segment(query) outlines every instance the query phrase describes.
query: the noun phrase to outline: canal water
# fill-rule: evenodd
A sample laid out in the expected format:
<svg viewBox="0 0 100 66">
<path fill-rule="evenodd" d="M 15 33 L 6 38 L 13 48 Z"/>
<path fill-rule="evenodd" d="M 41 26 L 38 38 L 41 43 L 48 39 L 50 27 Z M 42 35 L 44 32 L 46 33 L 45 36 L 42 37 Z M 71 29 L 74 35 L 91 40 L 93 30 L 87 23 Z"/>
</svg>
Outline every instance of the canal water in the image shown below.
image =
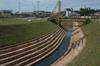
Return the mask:
<svg viewBox="0 0 100 66">
<path fill-rule="evenodd" d="M 72 28 L 73 27 L 69 28 L 65 37 L 64 38 L 64 39 L 61 44 L 59 48 L 54 52 L 46 58 L 43 60 L 34 65 L 35 66 L 49 66 L 56 61 L 62 56 L 64 55 L 64 54 L 67 50 L 69 46 L 72 33 Z"/>
</svg>

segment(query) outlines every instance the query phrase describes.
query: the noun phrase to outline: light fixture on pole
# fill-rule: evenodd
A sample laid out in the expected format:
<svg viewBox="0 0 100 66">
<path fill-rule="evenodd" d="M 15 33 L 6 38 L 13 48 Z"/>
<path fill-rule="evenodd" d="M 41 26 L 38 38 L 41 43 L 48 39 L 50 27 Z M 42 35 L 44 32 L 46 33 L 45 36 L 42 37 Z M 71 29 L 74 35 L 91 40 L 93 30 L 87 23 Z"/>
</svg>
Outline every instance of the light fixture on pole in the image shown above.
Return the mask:
<svg viewBox="0 0 100 66">
<path fill-rule="evenodd" d="M 47 13 L 48 11 L 48 7 L 46 7 L 47 9 Z"/>
<path fill-rule="evenodd" d="M 38 18 L 39 16 L 39 2 L 41 1 L 37 1 L 38 5 Z"/>
<path fill-rule="evenodd" d="M 19 3 L 19 14 L 20 12 L 20 5 L 21 3 L 19 1 L 18 5 Z"/>
<path fill-rule="evenodd" d="M 37 7 L 34 7 L 34 11 L 35 13 L 35 8 Z"/>
</svg>

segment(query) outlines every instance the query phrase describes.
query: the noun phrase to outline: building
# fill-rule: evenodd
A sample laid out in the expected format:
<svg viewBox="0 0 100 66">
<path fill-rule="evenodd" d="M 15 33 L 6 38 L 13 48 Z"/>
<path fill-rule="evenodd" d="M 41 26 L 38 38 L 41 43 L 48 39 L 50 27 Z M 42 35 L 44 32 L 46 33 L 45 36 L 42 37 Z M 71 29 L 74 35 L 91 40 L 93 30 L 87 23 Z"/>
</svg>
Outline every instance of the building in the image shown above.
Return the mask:
<svg viewBox="0 0 100 66">
<path fill-rule="evenodd" d="M 66 11 L 62 11 L 61 14 L 62 17 L 66 17 Z"/>
<path fill-rule="evenodd" d="M 83 9 L 90 10 L 90 7 L 88 7 L 84 6 Z"/>
<path fill-rule="evenodd" d="M 80 14 L 73 12 L 68 15 L 70 16 L 80 16 Z"/>
<path fill-rule="evenodd" d="M 66 17 L 67 17 L 73 12 L 73 8 L 65 8 L 64 11 L 66 11 Z"/>
<path fill-rule="evenodd" d="M 5 14 L 6 19 L 7 17 L 11 17 L 12 15 L 12 10 L 0 10 L 0 14 L 0 19 L 2 16 L 1 15 L 4 15 Z"/>
<path fill-rule="evenodd" d="M 21 13 L 23 17 L 32 17 L 33 16 L 33 12 L 23 12 Z"/>
<path fill-rule="evenodd" d="M 93 14 L 96 16 L 100 16 L 100 12 L 97 12 Z"/>
<path fill-rule="evenodd" d="M 0 15 L 3 14 L 7 13 L 8 14 L 12 14 L 12 10 L 0 10 Z"/>
<path fill-rule="evenodd" d="M 47 17 L 52 13 L 48 12 L 42 11 L 37 12 L 39 11 L 36 11 L 32 12 L 22 12 L 23 17 L 34 17 L 32 16 L 39 17 Z"/>
</svg>

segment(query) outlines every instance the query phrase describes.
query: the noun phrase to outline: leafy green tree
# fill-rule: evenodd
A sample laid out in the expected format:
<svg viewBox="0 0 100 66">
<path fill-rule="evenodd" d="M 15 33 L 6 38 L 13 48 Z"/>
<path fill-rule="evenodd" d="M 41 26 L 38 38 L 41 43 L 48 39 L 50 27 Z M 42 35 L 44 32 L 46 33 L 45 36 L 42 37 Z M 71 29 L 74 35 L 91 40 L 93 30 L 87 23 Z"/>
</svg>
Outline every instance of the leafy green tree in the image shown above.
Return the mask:
<svg viewBox="0 0 100 66">
<path fill-rule="evenodd" d="M 15 16 L 18 17 L 19 16 L 19 12 L 15 12 Z"/>
<path fill-rule="evenodd" d="M 3 15 L 2 13 L 1 18 L 7 18 L 11 16 L 10 14 L 6 13 L 4 14 Z"/>
<path fill-rule="evenodd" d="M 11 17 L 11 14 L 5 13 L 6 14 L 1 14 L 1 17 L 4 22 L 4 18 L 6 18 Z"/>
<path fill-rule="evenodd" d="M 79 11 L 77 10 L 75 11 L 73 11 L 79 14 Z"/>
<path fill-rule="evenodd" d="M 97 8 L 96 12 L 100 12 L 99 8 L 98 10 Z"/>
<path fill-rule="evenodd" d="M 5 14 L 2 14 L 1 17 L 4 23 L 4 18 L 6 17 Z"/>
<path fill-rule="evenodd" d="M 100 12 L 100 10 L 98 8 L 97 10 L 93 9 L 86 9 L 80 8 L 80 10 L 78 11 L 74 11 L 77 13 L 81 15 L 82 16 L 90 16 L 90 14 L 94 14 L 96 12 Z"/>
</svg>

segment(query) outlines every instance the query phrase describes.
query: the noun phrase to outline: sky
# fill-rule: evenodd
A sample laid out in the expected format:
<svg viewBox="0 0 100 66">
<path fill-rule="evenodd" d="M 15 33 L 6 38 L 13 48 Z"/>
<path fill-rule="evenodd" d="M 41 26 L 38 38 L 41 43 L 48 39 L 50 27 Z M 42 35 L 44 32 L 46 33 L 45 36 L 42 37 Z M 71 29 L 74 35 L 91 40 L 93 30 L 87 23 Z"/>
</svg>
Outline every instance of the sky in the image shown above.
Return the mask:
<svg viewBox="0 0 100 66">
<path fill-rule="evenodd" d="M 38 10 L 38 5 L 37 1 L 39 1 L 39 10 L 50 11 L 52 11 L 56 4 L 57 4 L 58 0 L 0 0 L 0 10 L 12 10 L 13 12 L 14 13 L 19 11 L 19 1 L 20 3 L 20 12 L 33 12 L 34 10 Z M 63 12 L 64 8 L 73 8 L 74 10 L 78 10 L 83 7 L 85 6 L 90 7 L 93 9 L 100 9 L 100 0 L 61 0 L 61 5 L 62 3 L 61 7 L 63 8 L 61 8 Z"/>
</svg>

